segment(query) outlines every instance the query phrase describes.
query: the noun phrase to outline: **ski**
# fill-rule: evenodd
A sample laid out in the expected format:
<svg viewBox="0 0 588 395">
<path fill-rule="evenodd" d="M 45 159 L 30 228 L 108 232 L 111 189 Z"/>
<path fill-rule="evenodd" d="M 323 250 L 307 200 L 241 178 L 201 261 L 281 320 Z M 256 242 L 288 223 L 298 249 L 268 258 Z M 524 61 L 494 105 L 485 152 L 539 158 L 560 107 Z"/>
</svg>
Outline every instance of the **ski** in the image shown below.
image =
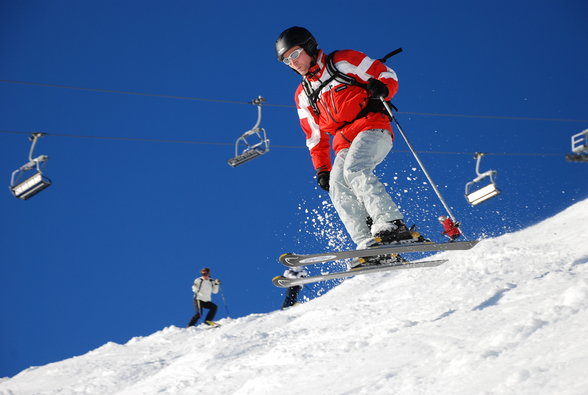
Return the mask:
<svg viewBox="0 0 588 395">
<path fill-rule="evenodd" d="M 438 243 L 425 242 L 423 243 L 399 243 L 359 250 L 348 250 L 344 251 L 310 254 L 298 254 L 288 253 L 282 254 L 279 258 L 280 262 L 285 266 L 294 267 L 320 263 L 338 260 L 371 256 L 393 254 L 412 252 L 423 252 L 453 250 L 465 250 L 470 249 L 476 245 L 479 241 L 469 241 Z"/>
<path fill-rule="evenodd" d="M 323 281 L 327 280 L 351 277 L 358 275 L 370 274 L 380 272 L 417 268 L 430 267 L 436 267 L 448 261 L 446 260 L 432 260 L 430 261 L 425 261 L 398 263 L 359 268 L 353 269 L 343 272 L 328 273 L 314 276 L 299 278 L 287 278 L 283 276 L 277 276 L 272 279 L 273 284 L 278 287 L 284 288 Z"/>
</svg>

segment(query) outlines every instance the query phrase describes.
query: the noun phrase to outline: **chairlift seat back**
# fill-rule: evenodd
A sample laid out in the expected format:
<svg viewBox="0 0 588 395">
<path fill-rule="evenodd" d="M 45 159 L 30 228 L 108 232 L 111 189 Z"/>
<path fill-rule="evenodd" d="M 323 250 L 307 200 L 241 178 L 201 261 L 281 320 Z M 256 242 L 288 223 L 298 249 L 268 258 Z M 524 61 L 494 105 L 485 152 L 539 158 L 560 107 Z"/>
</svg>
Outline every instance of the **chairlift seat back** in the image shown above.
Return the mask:
<svg viewBox="0 0 588 395">
<path fill-rule="evenodd" d="M 584 153 L 588 153 L 588 129 L 585 130 L 571 137 L 571 141 L 572 151 L 577 154 Z"/>
<path fill-rule="evenodd" d="M 466 198 L 468 202 L 473 206 L 477 205 L 501 193 L 501 191 L 497 189 L 495 184 L 493 182 L 485 186 L 474 191 L 469 191 L 466 187 Z M 469 185 L 473 183 L 468 183 Z"/>
</svg>

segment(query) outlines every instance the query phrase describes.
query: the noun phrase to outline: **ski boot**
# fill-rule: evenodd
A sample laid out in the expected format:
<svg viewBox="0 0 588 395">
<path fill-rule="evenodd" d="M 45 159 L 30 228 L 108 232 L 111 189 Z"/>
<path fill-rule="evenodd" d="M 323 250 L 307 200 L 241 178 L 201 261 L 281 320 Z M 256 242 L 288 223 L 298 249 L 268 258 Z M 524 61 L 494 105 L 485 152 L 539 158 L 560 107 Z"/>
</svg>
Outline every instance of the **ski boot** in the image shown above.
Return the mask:
<svg viewBox="0 0 588 395">
<path fill-rule="evenodd" d="M 378 247 L 387 244 L 413 242 L 423 242 L 427 241 L 416 229 L 414 224 L 409 230 L 402 219 L 390 221 L 392 228 L 383 231 L 377 232 L 374 236 L 373 240 L 369 241 L 365 244 L 365 248 L 369 248 Z M 386 255 L 377 255 L 353 259 L 350 264 L 350 269 L 389 264 L 400 264 L 408 261 L 396 253 Z M 371 218 L 368 217 L 367 225 L 371 225 L 369 221 Z"/>
<path fill-rule="evenodd" d="M 413 238 L 410 230 L 408 229 L 403 220 L 399 219 L 390 222 L 392 228 L 378 232 L 374 235 L 374 239 L 377 244 L 375 245 L 389 244 L 397 242 L 401 242 L 411 240 L 412 242 Z"/>
<path fill-rule="evenodd" d="M 401 264 L 408 261 L 399 254 L 389 254 L 385 255 L 380 255 L 364 257 L 357 258 L 353 259 L 349 265 L 350 270 L 355 269 L 361 268 L 372 267 L 383 265 Z"/>
<path fill-rule="evenodd" d="M 409 230 L 412 236 L 412 238 L 416 240 L 418 242 L 429 243 L 433 242 L 431 240 L 421 235 L 417 228 L 417 225 L 415 224 L 411 226 Z"/>
</svg>

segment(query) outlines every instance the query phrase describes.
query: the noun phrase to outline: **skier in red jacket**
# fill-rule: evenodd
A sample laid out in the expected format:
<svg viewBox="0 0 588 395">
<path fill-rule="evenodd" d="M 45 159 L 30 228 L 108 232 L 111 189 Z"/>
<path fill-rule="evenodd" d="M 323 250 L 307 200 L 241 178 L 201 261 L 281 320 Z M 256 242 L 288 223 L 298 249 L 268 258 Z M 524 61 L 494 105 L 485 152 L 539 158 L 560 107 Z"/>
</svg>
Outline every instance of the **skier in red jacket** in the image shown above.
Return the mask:
<svg viewBox="0 0 588 395">
<path fill-rule="evenodd" d="M 454 241 L 461 236 L 461 232 L 459 229 L 459 223 L 454 223 L 452 219 L 446 216 L 439 216 L 438 218 L 439 222 L 443 225 L 444 230 L 442 234 L 447 236 L 450 242 Z"/>
<path fill-rule="evenodd" d="M 316 40 L 306 28 L 293 27 L 282 32 L 275 44 L 277 58 L 303 77 L 295 93 L 295 99 L 301 126 L 306 136 L 306 144 L 309 149 L 319 186 L 329 192 L 333 204 L 352 239 L 359 249 L 400 241 L 415 241 L 404 222 L 404 217 L 374 172 L 375 167 L 382 162 L 392 148 L 393 136 L 390 120 L 380 99 L 389 100 L 396 94 L 398 87 L 396 73 L 381 62 L 370 58 L 361 52 L 350 50 L 337 51 L 328 56 L 319 48 Z M 374 257 L 366 262 L 356 262 L 352 267 L 384 263 L 382 259 Z M 335 161 L 331 163 L 331 137 L 332 147 L 336 154 Z M 366 220 L 369 216 L 374 223 L 369 227 Z"/>
</svg>

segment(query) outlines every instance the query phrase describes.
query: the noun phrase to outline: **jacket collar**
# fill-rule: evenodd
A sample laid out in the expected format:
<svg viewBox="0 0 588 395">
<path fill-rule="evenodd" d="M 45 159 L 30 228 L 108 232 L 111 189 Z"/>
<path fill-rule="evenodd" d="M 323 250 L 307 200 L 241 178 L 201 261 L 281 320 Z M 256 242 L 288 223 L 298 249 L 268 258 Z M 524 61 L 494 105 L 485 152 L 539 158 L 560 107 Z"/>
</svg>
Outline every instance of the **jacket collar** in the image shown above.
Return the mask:
<svg viewBox="0 0 588 395">
<path fill-rule="evenodd" d="M 327 56 L 325 54 L 322 50 L 319 50 L 316 61 L 310 68 L 308 73 L 303 77 L 311 81 L 319 81 L 322 76 L 325 70 Z"/>
</svg>

